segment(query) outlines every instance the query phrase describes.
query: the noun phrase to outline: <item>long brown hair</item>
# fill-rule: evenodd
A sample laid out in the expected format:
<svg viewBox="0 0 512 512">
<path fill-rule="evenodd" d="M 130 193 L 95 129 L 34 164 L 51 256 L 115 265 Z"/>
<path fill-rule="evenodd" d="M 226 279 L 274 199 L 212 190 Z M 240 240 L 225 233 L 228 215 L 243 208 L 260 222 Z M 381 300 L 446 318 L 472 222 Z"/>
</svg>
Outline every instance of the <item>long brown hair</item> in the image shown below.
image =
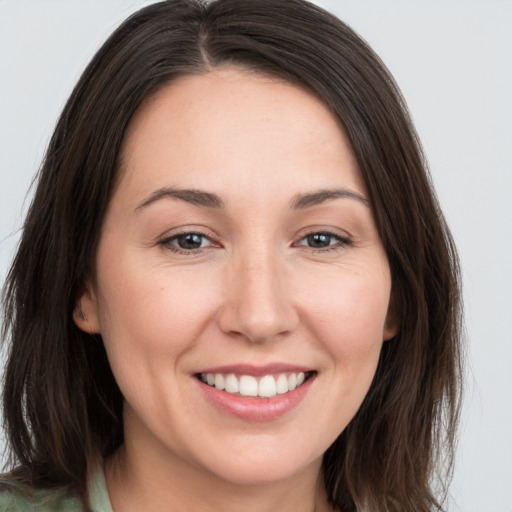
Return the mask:
<svg viewBox="0 0 512 512">
<path fill-rule="evenodd" d="M 57 124 L 38 177 L 37 188 L 23 228 L 23 234 L 3 292 L 4 319 L 3 338 L 8 351 L 3 400 L 5 427 L 10 448 L 11 478 L 30 488 L 73 488 L 85 501 L 88 475 L 98 460 L 112 454 L 123 442 L 122 397 L 110 369 L 100 336 L 89 336 L 76 327 L 71 316 L 84 278 L 92 272 L 104 213 L 116 181 L 120 145 L 129 122 L 143 100 L 180 75 L 205 73 L 214 66 L 234 65 L 299 84 L 321 99 L 341 122 L 350 141 L 367 186 L 392 273 L 391 313 L 399 326 L 398 334 L 384 344 L 374 382 L 357 414 L 324 456 L 324 480 L 330 504 L 343 511 L 440 511 L 442 495 L 433 491 L 433 480 L 443 453 L 446 479 L 450 475 L 460 395 L 460 304 L 459 273 L 456 251 L 431 186 L 422 150 L 399 90 L 384 65 L 364 41 L 336 17 L 303 0 L 170 0 L 148 6 L 127 19 L 102 46 L 79 80 Z"/>
</svg>

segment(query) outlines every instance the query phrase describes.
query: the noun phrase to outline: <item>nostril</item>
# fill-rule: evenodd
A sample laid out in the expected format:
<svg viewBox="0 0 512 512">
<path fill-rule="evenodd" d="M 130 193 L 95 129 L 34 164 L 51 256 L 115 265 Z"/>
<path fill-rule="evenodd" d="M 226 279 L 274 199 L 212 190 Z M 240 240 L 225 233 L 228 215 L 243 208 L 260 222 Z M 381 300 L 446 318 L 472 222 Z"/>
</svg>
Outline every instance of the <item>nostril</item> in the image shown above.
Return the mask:
<svg viewBox="0 0 512 512">
<path fill-rule="evenodd" d="M 232 303 L 227 305 L 219 315 L 219 325 L 221 330 L 232 335 L 236 335 L 244 338 L 252 342 L 259 343 L 280 338 L 294 331 L 298 323 L 298 315 L 292 306 L 284 300 L 280 302 L 275 301 L 271 303 L 263 304 L 250 299 L 246 300 L 242 297 L 238 304 Z"/>
</svg>

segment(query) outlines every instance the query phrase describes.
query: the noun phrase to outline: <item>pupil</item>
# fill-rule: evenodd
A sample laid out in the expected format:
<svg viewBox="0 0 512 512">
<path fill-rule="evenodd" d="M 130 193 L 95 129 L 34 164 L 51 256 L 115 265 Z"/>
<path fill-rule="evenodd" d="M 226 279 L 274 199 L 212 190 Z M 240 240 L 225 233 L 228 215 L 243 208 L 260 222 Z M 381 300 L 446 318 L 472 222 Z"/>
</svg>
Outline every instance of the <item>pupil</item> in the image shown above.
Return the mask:
<svg viewBox="0 0 512 512">
<path fill-rule="evenodd" d="M 329 235 L 323 234 L 314 234 L 308 236 L 308 242 L 311 247 L 325 247 L 329 245 L 330 237 Z"/>
<path fill-rule="evenodd" d="M 184 235 L 178 238 L 178 245 L 183 249 L 195 249 L 201 247 L 202 239 L 201 235 L 195 234 L 190 234 Z"/>
</svg>

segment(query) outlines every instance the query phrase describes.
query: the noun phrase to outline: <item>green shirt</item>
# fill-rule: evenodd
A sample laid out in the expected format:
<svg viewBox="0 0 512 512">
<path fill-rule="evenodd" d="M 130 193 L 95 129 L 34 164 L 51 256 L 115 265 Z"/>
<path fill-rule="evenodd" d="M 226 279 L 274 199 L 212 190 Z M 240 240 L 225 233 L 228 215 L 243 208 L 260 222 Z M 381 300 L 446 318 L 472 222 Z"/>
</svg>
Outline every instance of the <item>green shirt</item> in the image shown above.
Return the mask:
<svg viewBox="0 0 512 512">
<path fill-rule="evenodd" d="M 75 496 L 61 493 L 51 493 L 43 491 L 39 491 L 35 493 L 33 499 L 15 492 L 8 489 L 0 492 L 0 512 L 85 512 L 83 506 Z M 91 512 L 113 512 L 108 495 L 103 471 L 98 471 L 91 482 L 89 490 L 89 496 L 91 508 Z"/>
</svg>

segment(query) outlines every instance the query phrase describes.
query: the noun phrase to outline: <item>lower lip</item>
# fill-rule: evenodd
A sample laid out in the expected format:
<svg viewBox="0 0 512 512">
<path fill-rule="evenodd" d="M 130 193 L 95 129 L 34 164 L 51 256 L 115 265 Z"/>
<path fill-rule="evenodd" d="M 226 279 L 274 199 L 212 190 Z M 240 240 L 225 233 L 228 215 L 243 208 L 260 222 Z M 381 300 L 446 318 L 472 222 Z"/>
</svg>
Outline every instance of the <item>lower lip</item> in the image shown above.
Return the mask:
<svg viewBox="0 0 512 512">
<path fill-rule="evenodd" d="M 247 421 L 270 421 L 275 420 L 285 415 L 301 403 L 309 389 L 316 375 L 313 375 L 300 386 L 292 391 L 269 398 L 240 396 L 221 391 L 195 378 L 201 390 L 205 395 L 209 401 L 222 411 L 228 414 Z"/>
</svg>

